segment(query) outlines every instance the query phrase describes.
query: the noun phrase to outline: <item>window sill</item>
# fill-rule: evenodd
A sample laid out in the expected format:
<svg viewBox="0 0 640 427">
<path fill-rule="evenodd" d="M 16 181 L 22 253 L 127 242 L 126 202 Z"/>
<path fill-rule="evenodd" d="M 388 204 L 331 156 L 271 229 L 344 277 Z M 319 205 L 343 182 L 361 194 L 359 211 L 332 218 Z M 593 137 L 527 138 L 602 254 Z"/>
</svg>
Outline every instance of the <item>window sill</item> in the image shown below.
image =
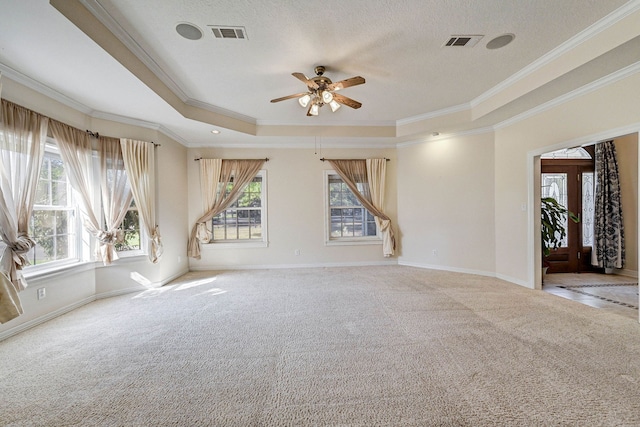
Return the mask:
<svg viewBox="0 0 640 427">
<path fill-rule="evenodd" d="M 114 265 L 130 263 L 139 262 L 144 260 L 148 258 L 146 253 L 142 251 L 129 251 L 125 253 L 118 253 L 118 259 L 113 261 L 111 265 L 106 265 L 100 260 L 96 260 L 95 263 L 96 268 L 100 268 L 114 266 Z"/>
<path fill-rule="evenodd" d="M 264 248 L 268 247 L 268 242 L 264 241 L 246 241 L 244 242 L 214 242 L 205 244 L 201 244 L 201 248 L 206 250 L 211 249 L 228 249 L 232 248 L 236 249 L 243 248 Z"/>
<path fill-rule="evenodd" d="M 44 266 L 32 269 L 28 269 L 23 271 L 24 276 L 27 282 L 48 280 L 57 276 L 73 274 L 79 273 L 85 271 L 92 270 L 94 267 L 93 262 L 81 261 L 76 260 L 49 266 Z"/>
<path fill-rule="evenodd" d="M 382 245 L 382 240 L 378 238 L 372 238 L 370 239 L 333 239 L 325 241 L 325 246 L 348 246 L 369 245 Z"/>
</svg>

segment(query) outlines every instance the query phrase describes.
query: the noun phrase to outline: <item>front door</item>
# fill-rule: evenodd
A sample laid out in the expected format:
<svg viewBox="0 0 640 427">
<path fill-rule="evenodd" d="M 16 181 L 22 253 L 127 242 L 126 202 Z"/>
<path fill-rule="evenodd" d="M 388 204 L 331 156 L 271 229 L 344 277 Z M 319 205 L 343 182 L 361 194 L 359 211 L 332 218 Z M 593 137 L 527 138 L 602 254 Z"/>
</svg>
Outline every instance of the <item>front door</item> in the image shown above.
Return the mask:
<svg viewBox="0 0 640 427">
<path fill-rule="evenodd" d="M 549 266 L 547 273 L 563 273 L 587 271 L 592 270 L 591 262 L 591 253 L 593 233 L 594 171 L 593 160 L 579 159 L 543 159 L 541 163 L 542 191 L 542 197 L 553 197 L 581 220 L 577 223 L 567 218 L 566 228 L 567 234 L 559 249 L 553 250 L 547 259 Z"/>
</svg>

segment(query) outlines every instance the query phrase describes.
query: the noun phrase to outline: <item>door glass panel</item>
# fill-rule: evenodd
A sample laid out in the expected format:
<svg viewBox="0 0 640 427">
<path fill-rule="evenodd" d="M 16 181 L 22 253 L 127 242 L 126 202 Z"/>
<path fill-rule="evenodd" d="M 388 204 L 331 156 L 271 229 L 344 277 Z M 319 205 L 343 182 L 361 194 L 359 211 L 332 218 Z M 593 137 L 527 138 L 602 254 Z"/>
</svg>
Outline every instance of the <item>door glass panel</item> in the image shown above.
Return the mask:
<svg viewBox="0 0 640 427">
<path fill-rule="evenodd" d="M 552 197 L 561 205 L 567 208 L 567 173 L 541 173 L 542 179 L 541 189 L 543 198 Z M 561 247 L 567 247 L 567 237 L 566 234 L 561 243 Z M 567 222 L 568 218 L 565 216 L 564 228 L 567 229 Z"/>
<path fill-rule="evenodd" d="M 593 246 L 593 235 L 594 213 L 594 172 L 582 172 L 582 216 L 581 218 L 583 230 L 582 231 L 583 239 L 582 245 L 585 247 L 589 247 Z"/>
</svg>

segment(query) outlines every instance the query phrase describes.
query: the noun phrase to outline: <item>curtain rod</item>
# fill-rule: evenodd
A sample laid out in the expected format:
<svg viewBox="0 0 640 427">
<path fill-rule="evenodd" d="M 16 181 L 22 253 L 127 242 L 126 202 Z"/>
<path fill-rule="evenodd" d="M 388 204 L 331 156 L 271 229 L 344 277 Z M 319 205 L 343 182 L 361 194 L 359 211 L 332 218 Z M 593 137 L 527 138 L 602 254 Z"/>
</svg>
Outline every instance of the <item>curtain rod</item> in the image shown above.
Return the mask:
<svg viewBox="0 0 640 427">
<path fill-rule="evenodd" d="M 320 158 L 319 160 L 324 162 L 325 160 L 329 160 L 331 159 Z M 384 160 L 389 161 L 392 159 L 386 158 L 384 158 Z M 347 159 L 335 159 L 338 160 L 349 160 Z M 365 160 L 363 159 L 354 159 L 357 160 Z"/>
<path fill-rule="evenodd" d="M 250 160 L 263 160 L 266 162 L 267 162 L 271 159 L 267 158 L 263 158 L 265 159 L 223 159 L 221 160 L 233 161 Z M 204 159 L 201 157 L 197 158 L 195 158 L 194 161 L 198 161 Z"/>
<path fill-rule="evenodd" d="M 100 137 L 100 134 L 97 132 L 95 132 L 95 133 L 89 130 L 86 130 L 86 133 L 93 137 L 98 138 Z M 157 144 L 152 141 L 148 141 L 156 147 L 160 147 L 161 145 L 162 144 Z M 117 139 L 119 139 L 118 137 Z"/>
</svg>

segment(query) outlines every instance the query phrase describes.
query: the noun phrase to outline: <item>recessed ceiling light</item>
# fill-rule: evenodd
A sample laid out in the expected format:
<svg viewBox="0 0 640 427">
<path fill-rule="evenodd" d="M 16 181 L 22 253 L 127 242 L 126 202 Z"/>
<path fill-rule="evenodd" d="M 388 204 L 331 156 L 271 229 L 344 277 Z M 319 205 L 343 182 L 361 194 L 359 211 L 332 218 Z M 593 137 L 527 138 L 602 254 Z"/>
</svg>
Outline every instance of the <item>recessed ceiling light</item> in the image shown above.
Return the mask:
<svg viewBox="0 0 640 427">
<path fill-rule="evenodd" d="M 488 50 L 489 49 L 498 49 L 503 47 L 507 45 L 512 42 L 516 35 L 508 33 L 510 34 L 504 34 L 500 36 L 496 37 L 488 42 L 486 46 Z"/>
<path fill-rule="evenodd" d="M 219 134 L 220 132 L 219 130 L 215 129 L 211 130 L 211 133 L 214 134 Z"/>
<path fill-rule="evenodd" d="M 189 40 L 200 40 L 203 36 L 203 32 L 196 26 L 192 24 L 188 23 L 181 23 L 176 26 L 176 32 L 181 36 Z"/>
</svg>

